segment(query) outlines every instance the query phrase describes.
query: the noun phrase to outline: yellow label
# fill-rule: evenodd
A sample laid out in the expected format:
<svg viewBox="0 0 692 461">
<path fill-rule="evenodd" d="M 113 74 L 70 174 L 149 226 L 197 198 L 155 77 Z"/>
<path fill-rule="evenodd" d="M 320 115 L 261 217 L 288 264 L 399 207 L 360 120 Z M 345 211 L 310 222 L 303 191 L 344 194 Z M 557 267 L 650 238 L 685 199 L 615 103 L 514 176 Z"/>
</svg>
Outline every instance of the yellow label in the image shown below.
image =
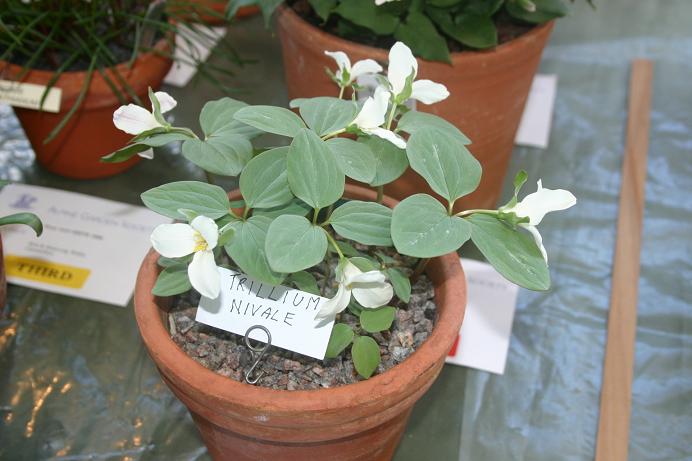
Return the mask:
<svg viewBox="0 0 692 461">
<path fill-rule="evenodd" d="M 7 275 L 22 278 L 29 280 L 77 289 L 82 288 L 90 273 L 90 270 L 67 265 L 59 264 L 43 260 L 12 255 L 6 255 L 4 261 Z"/>
</svg>

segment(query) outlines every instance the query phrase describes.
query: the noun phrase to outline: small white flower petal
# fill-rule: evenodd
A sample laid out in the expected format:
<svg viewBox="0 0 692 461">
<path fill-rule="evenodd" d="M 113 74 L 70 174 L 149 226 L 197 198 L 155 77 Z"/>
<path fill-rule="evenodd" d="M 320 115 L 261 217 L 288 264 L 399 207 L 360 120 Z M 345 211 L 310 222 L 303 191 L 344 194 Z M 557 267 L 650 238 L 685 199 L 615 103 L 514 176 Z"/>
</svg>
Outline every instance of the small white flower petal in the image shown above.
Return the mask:
<svg viewBox="0 0 692 461">
<path fill-rule="evenodd" d="M 350 72 L 350 77 L 351 81 L 355 81 L 359 76 L 367 74 L 373 74 L 377 73 L 382 72 L 383 68 L 375 61 L 371 59 L 367 59 L 358 61 L 354 64 Z"/>
<path fill-rule="evenodd" d="M 213 250 L 216 246 L 218 242 L 218 238 L 219 234 L 218 229 L 218 225 L 210 218 L 201 215 L 194 218 L 190 223 L 191 227 L 202 235 L 208 246 L 207 250 Z"/>
<path fill-rule="evenodd" d="M 393 94 L 398 95 L 404 90 L 406 84 L 406 79 L 414 72 L 414 79 L 417 74 L 418 64 L 409 47 L 399 41 L 394 44 L 390 50 L 389 55 L 389 62 L 387 76 L 392 88 Z"/>
<path fill-rule="evenodd" d="M 151 242 L 154 249 L 160 254 L 165 257 L 173 258 L 185 256 L 193 252 L 196 246 L 196 240 L 195 238 L 196 232 L 190 225 L 182 223 L 176 223 L 174 224 L 162 224 L 156 227 L 151 235 Z"/>
<path fill-rule="evenodd" d="M 412 83 L 412 91 L 411 98 L 419 101 L 425 104 L 431 104 L 439 102 L 447 98 L 450 94 L 445 85 L 440 84 L 429 80 L 418 80 Z"/>
<path fill-rule="evenodd" d="M 332 298 L 327 300 L 322 306 L 314 318 L 319 319 L 332 318 L 345 309 L 349 304 L 351 296 L 351 291 L 342 284 L 339 284 L 337 294 Z"/>
<path fill-rule="evenodd" d="M 537 227 L 525 223 L 518 225 L 528 230 L 532 235 L 534 239 L 536 244 L 540 251 L 546 263 L 548 262 L 546 250 L 542 242 L 542 237 L 538 231 Z"/>
<path fill-rule="evenodd" d="M 375 91 L 374 96 L 367 98 L 360 111 L 352 123 L 362 130 L 365 131 L 378 127 L 384 123 L 389 102 L 390 94 L 387 90 L 380 86 Z"/>
<path fill-rule="evenodd" d="M 406 141 L 398 135 L 391 131 L 383 128 L 373 128 L 375 129 L 363 130 L 368 133 L 389 141 L 397 147 L 402 149 L 406 149 Z"/>
<path fill-rule="evenodd" d="M 215 299 L 218 297 L 220 290 L 220 275 L 212 251 L 199 251 L 194 254 L 192 261 L 188 267 L 188 274 L 192 287 L 202 295 L 208 298 Z"/>
<path fill-rule="evenodd" d="M 380 283 L 384 283 L 386 278 L 382 272 L 377 270 L 372 271 L 364 272 L 350 276 L 345 283 L 354 287 L 359 284 Z"/>
<path fill-rule="evenodd" d="M 547 189 L 542 187 L 542 182 L 539 180 L 537 184 L 537 191 L 528 195 L 514 207 L 507 211 L 514 211 L 520 217 L 529 217 L 529 224 L 535 226 L 539 224 L 548 212 L 567 209 L 576 204 L 576 198 L 570 191 L 559 189 L 555 190 Z"/>
<path fill-rule="evenodd" d="M 393 287 L 389 283 L 384 282 L 380 283 L 371 283 L 354 285 L 352 289 L 352 293 L 355 299 L 365 308 L 374 308 L 386 305 L 393 298 Z"/>
<path fill-rule="evenodd" d="M 154 157 L 154 152 L 152 148 L 150 148 L 146 150 L 137 154 L 139 156 L 146 159 L 153 159 Z"/>
<path fill-rule="evenodd" d="M 334 59 L 336 62 L 339 69 L 344 69 L 350 72 L 351 70 L 351 63 L 349 58 L 344 52 L 340 51 L 330 52 L 332 51 L 325 51 L 324 54 Z"/>
<path fill-rule="evenodd" d="M 171 96 L 167 93 L 162 91 L 154 92 L 154 95 L 159 102 L 161 113 L 165 113 L 171 110 L 177 106 L 177 101 Z"/>
<path fill-rule="evenodd" d="M 376 6 L 380 6 L 386 3 L 394 1 L 400 1 L 398 0 L 375 0 L 375 2 Z"/>
<path fill-rule="evenodd" d="M 162 126 L 154 117 L 152 113 L 141 107 L 134 104 L 127 104 L 129 105 L 119 107 L 113 114 L 113 124 L 120 130 L 133 135 L 137 135 L 145 131 L 153 129 Z"/>
</svg>

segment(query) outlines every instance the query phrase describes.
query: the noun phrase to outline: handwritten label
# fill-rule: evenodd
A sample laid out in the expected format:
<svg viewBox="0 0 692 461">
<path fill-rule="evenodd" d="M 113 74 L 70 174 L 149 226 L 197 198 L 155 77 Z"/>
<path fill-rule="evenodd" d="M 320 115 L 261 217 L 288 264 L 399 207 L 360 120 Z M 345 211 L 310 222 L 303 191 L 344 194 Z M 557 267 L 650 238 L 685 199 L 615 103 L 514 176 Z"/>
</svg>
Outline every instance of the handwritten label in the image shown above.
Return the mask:
<svg viewBox="0 0 692 461">
<path fill-rule="evenodd" d="M 324 358 L 334 322 L 319 322 L 313 319 L 326 298 L 283 286 L 268 285 L 255 280 L 241 273 L 219 267 L 221 278 L 221 291 L 219 297 L 214 300 L 202 297 L 197 312 L 196 321 L 243 336 L 251 326 L 262 325 L 270 331 L 273 345 L 321 360 Z M 251 333 L 250 337 L 266 343 L 266 334 L 258 329 Z"/>
<path fill-rule="evenodd" d="M 53 87 L 49 91 L 41 108 L 41 100 L 47 87 L 42 85 L 5 80 L 0 80 L 0 102 L 6 103 L 12 106 L 16 107 L 39 110 L 56 113 L 60 111 L 62 89 Z"/>
<path fill-rule="evenodd" d="M 461 259 L 467 281 L 467 303 L 465 317 L 458 337 L 445 362 L 470 367 L 503 375 L 507 357 L 518 290 L 517 286 L 503 278 L 490 264 L 469 259 Z"/>
</svg>

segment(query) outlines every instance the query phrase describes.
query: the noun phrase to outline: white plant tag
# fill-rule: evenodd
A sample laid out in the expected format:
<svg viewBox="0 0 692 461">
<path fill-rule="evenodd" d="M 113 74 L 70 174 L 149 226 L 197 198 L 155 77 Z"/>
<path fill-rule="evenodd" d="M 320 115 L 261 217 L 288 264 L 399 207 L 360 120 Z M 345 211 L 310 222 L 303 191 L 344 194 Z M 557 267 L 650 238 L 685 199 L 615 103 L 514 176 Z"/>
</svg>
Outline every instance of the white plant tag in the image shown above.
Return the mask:
<svg viewBox="0 0 692 461">
<path fill-rule="evenodd" d="M 489 264 L 469 259 L 461 259 L 467 281 L 467 301 L 466 312 L 459 336 L 446 360 L 448 363 L 470 367 L 498 374 L 504 374 L 518 290 L 518 286 L 506 280 Z"/>
<path fill-rule="evenodd" d="M 183 87 L 187 85 L 197 72 L 197 64 L 205 62 L 209 56 L 213 48 L 224 36 L 226 32 L 226 27 L 214 27 L 205 32 L 211 44 L 198 36 L 186 26 L 179 26 L 180 32 L 176 34 L 176 46 L 174 54 L 174 63 L 170 70 L 164 79 L 164 83 L 178 87 Z"/>
<path fill-rule="evenodd" d="M 202 296 L 197 312 L 196 321 L 227 331 L 244 336 L 249 328 L 255 325 L 262 325 L 271 332 L 271 344 L 286 349 L 321 360 L 324 358 L 334 322 L 315 321 L 315 315 L 327 298 L 283 286 L 271 286 L 255 280 L 241 273 L 219 267 L 221 278 L 221 289 L 219 297 L 214 300 Z M 249 334 L 251 339 L 267 342 L 265 333 L 258 329 Z"/>
<path fill-rule="evenodd" d="M 15 107 L 38 110 L 41 110 L 41 99 L 47 87 L 42 85 L 5 80 L 0 80 L 0 103 L 5 103 Z M 60 111 L 62 89 L 53 87 L 49 91 L 43 105 L 42 110 L 48 112 L 56 113 Z"/>
<path fill-rule="evenodd" d="M 550 134 L 556 93 L 557 79 L 557 75 L 544 75 L 538 74 L 534 78 L 515 139 L 515 144 L 533 147 L 543 148 L 547 148 Z"/>
</svg>

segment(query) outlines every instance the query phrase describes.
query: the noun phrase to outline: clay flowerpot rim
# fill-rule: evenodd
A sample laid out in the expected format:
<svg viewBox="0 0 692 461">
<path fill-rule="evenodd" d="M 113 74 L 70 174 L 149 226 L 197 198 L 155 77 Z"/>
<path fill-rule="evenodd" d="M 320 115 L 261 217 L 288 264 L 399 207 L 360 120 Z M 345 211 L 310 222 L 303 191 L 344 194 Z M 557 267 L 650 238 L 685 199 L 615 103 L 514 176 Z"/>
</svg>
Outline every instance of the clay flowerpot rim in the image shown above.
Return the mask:
<svg viewBox="0 0 692 461">
<path fill-rule="evenodd" d="M 157 264 L 158 254 L 152 249 L 145 258 L 139 272 L 135 293 L 135 314 L 144 342 L 157 365 L 164 370 L 164 375 L 173 375 L 190 390 L 208 395 L 222 405 L 229 403 L 258 411 L 260 415 L 317 411 L 323 412 L 327 401 L 330 411 L 337 412 L 341 409 L 363 406 L 392 396 L 408 394 L 406 386 L 411 384 L 411 376 L 419 376 L 436 366 L 440 357 L 445 357 L 459 331 L 466 302 L 466 284 L 463 271 L 457 253 L 451 253 L 437 258 L 445 281 L 436 285 L 436 297 L 441 292 L 455 303 L 461 304 L 461 316 L 458 309 L 452 307 L 441 309 L 431 336 L 407 359 L 383 373 L 364 381 L 336 387 L 311 390 L 278 390 L 251 385 L 222 376 L 197 363 L 175 344 L 163 322 L 157 300 L 151 291 L 159 271 Z M 374 191 L 361 187 L 346 184 L 347 195 L 371 199 L 376 197 Z M 396 200 L 385 196 L 385 204 L 390 207 L 396 204 Z M 235 191 L 228 195 L 233 199 L 240 197 L 239 191 Z"/>
<path fill-rule="evenodd" d="M 128 80 L 128 76 L 138 68 L 145 65 L 153 59 L 158 58 L 171 60 L 164 55 L 170 50 L 168 39 L 162 37 L 150 51 L 138 54 L 132 65 L 127 61 L 105 69 L 111 80 L 119 81 L 114 76 L 115 70 L 124 80 Z M 87 97 L 83 102 L 85 108 L 103 107 L 120 103 L 118 99 L 100 72 L 94 70 Z M 87 71 L 64 71 L 52 86 L 63 89 L 61 108 L 71 106 L 76 99 L 87 75 Z M 56 71 L 31 69 L 19 80 L 23 82 L 45 85 L 51 81 Z M 24 70 L 23 66 L 0 60 L 0 78 L 7 79 L 19 74 Z"/>
<path fill-rule="evenodd" d="M 327 45 L 332 48 L 327 51 L 344 51 L 347 55 L 356 54 L 353 50 L 359 50 L 358 55 L 367 55 L 379 62 L 387 62 L 389 50 L 371 46 L 348 40 L 327 32 L 315 26 L 301 17 L 289 6 L 282 4 L 279 8 L 279 21 L 286 21 L 286 28 L 297 27 L 308 30 L 303 38 L 323 47 Z M 486 65 L 488 59 L 500 61 L 516 53 L 516 48 L 522 48 L 535 41 L 545 34 L 548 34 L 554 25 L 554 19 L 543 24 L 537 25 L 525 33 L 491 49 L 474 51 L 470 50 L 449 53 L 452 62 L 451 66 L 457 66 L 463 63 L 465 66 Z M 442 61 L 432 61 L 416 58 L 420 61 L 424 61 L 428 65 L 439 65 L 450 66 L 450 64 Z M 465 71 L 473 71 L 473 69 L 465 68 Z"/>
</svg>

